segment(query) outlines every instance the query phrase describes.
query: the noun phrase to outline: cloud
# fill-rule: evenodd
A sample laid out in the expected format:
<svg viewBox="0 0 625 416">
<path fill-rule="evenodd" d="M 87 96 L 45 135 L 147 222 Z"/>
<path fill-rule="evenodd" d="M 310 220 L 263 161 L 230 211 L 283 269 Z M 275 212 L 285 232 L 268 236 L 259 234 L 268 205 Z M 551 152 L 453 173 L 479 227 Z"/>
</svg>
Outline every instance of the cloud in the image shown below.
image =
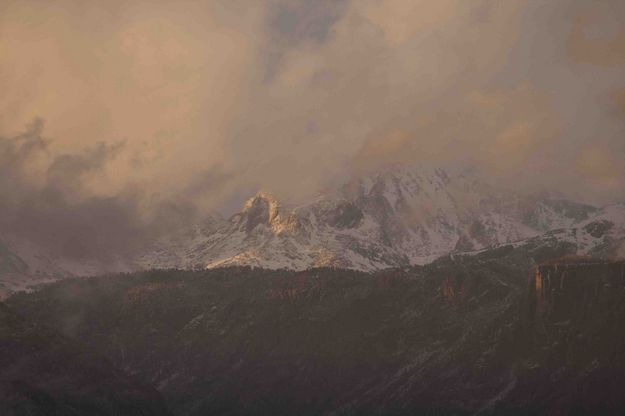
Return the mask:
<svg viewBox="0 0 625 416">
<path fill-rule="evenodd" d="M 619 0 L 588 2 L 580 0 L 531 1 L 453 0 L 429 1 L 386 0 L 260 1 L 122 1 L 92 2 L 61 0 L 46 4 L 33 0 L 10 0 L 0 3 L 0 133 L 2 139 L 2 208 L 24 216 L 20 224 L 51 222 L 55 234 L 64 238 L 63 224 L 92 236 L 102 232 L 101 246 L 87 248 L 93 254 L 105 246 L 138 246 L 157 222 L 176 224 L 190 212 L 230 211 L 249 193 L 261 187 L 291 201 L 303 201 L 322 188 L 390 164 L 415 163 L 476 167 L 508 187 L 528 192 L 554 190 L 598 204 L 625 198 L 625 169 L 618 159 L 625 151 L 622 96 L 625 83 L 622 41 L 625 9 Z M 117 231 L 101 230 L 92 224 L 96 217 L 118 224 Z M 45 138 L 41 121 L 22 131 L 36 116 L 46 120 Z"/>
<path fill-rule="evenodd" d="M 625 64 L 625 27 L 622 22 L 622 17 L 625 12 L 625 7 L 622 2 L 600 2 L 591 6 L 587 5 L 584 9 L 579 11 L 573 22 L 573 27 L 568 42 L 569 55 L 576 61 L 590 64 L 604 66 L 621 65 Z"/>
<path fill-rule="evenodd" d="M 136 181 L 155 192 L 169 192 L 204 168 L 220 159 L 227 126 L 236 110 L 241 89 L 254 57 L 255 38 L 245 31 L 254 31 L 255 12 L 251 6 L 235 17 L 241 8 L 237 1 L 226 7 L 196 1 L 180 2 L 150 1 L 128 2 L 112 1 L 105 4 L 64 0 L 42 6 L 40 1 L 3 2 L 0 21 L 0 88 L 3 92 L 0 102 L 0 134 L 13 135 L 35 116 L 47 119 L 47 134 L 52 137 L 57 151 L 73 150 L 94 143 L 124 141 L 129 159 L 142 160 L 142 169 L 128 167 L 128 160 L 119 159 L 107 184 L 100 184 L 107 193 L 120 191 L 129 181 Z"/>
<path fill-rule="evenodd" d="M 146 195 L 140 191 L 128 189 L 124 192 L 113 196 L 103 196 L 90 192 L 90 180 L 95 176 L 102 175 L 107 165 L 114 160 L 123 148 L 123 144 L 109 144 L 99 143 L 73 153 L 52 154 L 48 149 L 51 141 L 43 136 L 43 121 L 37 120 L 22 133 L 14 137 L 0 137 L 0 192 L 3 196 L 0 206 L 0 236 L 18 236 L 50 254 L 70 259 L 95 259 L 103 261 L 130 257 L 161 234 L 194 221 L 195 208 L 179 200 L 176 204 L 157 201 L 145 210 Z M 42 176 L 35 175 L 38 170 Z"/>
<path fill-rule="evenodd" d="M 622 169 L 613 170 L 612 189 L 591 186 L 595 182 L 605 183 L 605 178 L 593 177 L 591 171 L 579 171 L 575 165 L 585 149 L 595 146 L 611 150 L 612 154 L 624 154 L 622 120 L 611 111 L 605 111 L 604 98 L 623 87 L 623 66 L 616 61 L 607 66 L 590 66 L 570 54 L 580 16 L 592 13 L 593 25 L 614 19 L 614 12 L 624 15 L 617 2 L 604 2 L 616 7 L 590 9 L 585 2 L 407 1 L 349 1 L 323 42 L 310 42 L 285 48 L 279 69 L 268 83 L 257 87 L 247 100 L 249 105 L 241 112 L 233 139 L 227 143 L 228 152 L 253 169 L 252 177 L 275 188 L 283 195 L 297 198 L 318 184 L 336 182 L 348 175 L 395 163 L 427 163 L 475 165 L 508 186 L 524 191 L 557 190 L 597 204 L 624 197 L 624 177 Z M 611 60 L 611 47 L 592 52 Z M 581 179 L 589 186 L 579 189 Z"/>
</svg>

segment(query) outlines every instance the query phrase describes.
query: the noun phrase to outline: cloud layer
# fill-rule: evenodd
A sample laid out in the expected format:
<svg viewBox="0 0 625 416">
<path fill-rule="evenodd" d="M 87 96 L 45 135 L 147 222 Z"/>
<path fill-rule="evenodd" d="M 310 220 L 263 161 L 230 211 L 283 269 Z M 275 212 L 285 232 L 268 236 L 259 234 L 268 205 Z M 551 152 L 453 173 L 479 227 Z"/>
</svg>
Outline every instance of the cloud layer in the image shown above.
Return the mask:
<svg viewBox="0 0 625 416">
<path fill-rule="evenodd" d="M 45 228 L 33 237 L 60 236 L 71 243 L 97 234 L 101 245 L 69 247 L 67 252 L 103 252 L 102 247 L 140 244 L 133 239 L 169 219 L 176 225 L 181 218 L 216 209 L 228 212 L 251 192 L 261 187 L 292 201 L 303 200 L 321 189 L 354 175 L 397 163 L 421 163 L 477 167 L 509 187 L 528 192 L 554 190 L 597 204 L 625 199 L 625 40 L 625 4 L 619 0 L 596 2 L 578 0 L 532 1 L 395 0 L 245 1 L 89 1 L 61 0 L 46 4 L 35 0 L 10 0 L 0 3 L 0 119 L 3 228 L 23 233 Z M 92 224 L 95 218 L 119 225 L 108 232 Z"/>
</svg>

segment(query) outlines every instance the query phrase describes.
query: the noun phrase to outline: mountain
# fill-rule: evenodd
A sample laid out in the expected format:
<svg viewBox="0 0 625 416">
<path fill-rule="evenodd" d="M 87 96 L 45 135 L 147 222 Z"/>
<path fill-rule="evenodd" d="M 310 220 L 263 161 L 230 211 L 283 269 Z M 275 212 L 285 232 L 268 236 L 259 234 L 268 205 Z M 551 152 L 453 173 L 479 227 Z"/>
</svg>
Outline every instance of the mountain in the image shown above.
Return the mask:
<svg viewBox="0 0 625 416">
<path fill-rule="evenodd" d="M 312 267 L 333 267 L 369 271 L 427 263 L 450 253 L 470 253 L 506 244 L 571 244 L 581 254 L 619 257 L 625 255 L 625 211 L 622 204 L 599 208 L 551 195 L 521 196 L 491 185 L 477 173 L 466 171 L 455 172 L 436 168 L 418 167 L 390 169 L 353 179 L 303 205 L 292 206 L 279 201 L 267 192 L 259 192 L 245 203 L 241 210 L 227 219 L 214 215 L 191 227 L 175 231 L 147 245 L 138 256 L 114 261 L 60 258 L 17 236 L 0 236 L 0 297 L 44 283 L 68 277 L 166 268 L 199 269 L 238 265 L 280 269 L 303 270 Z"/>
<path fill-rule="evenodd" d="M 489 185 L 476 174 L 464 172 L 453 174 L 438 168 L 415 167 L 389 170 L 351 181 L 303 206 L 289 207 L 267 193 L 260 192 L 246 202 L 242 210 L 228 219 L 212 218 L 205 224 L 166 238 L 151 246 L 138 261 L 142 268 L 211 268 L 232 265 L 246 265 L 269 268 L 285 268 L 299 270 L 314 267 L 326 266 L 367 271 L 426 263 L 451 252 L 469 252 L 508 243 L 527 240 L 555 230 L 574 229 L 608 215 L 613 226 L 614 237 L 625 228 L 625 217 L 618 207 L 602 209 L 552 196 L 522 197 Z M 591 242 L 579 240 L 580 247 Z"/>
<path fill-rule="evenodd" d="M 167 270 L 83 279 L 67 279 L 31 293 L 15 295 L 8 300 L 10 306 L 27 318 L 82 343 L 161 392 L 174 414 L 190 416 L 211 414 L 248 415 L 513 415 L 622 414 L 625 407 L 622 385 L 625 381 L 625 296 L 624 263 L 589 262 L 582 259 L 556 260 L 571 253 L 570 246 L 508 245 L 467 256 L 447 256 L 427 265 L 367 273 L 329 268 L 297 271 L 236 267 L 195 271 Z"/>
<path fill-rule="evenodd" d="M 52 254 L 45 249 L 34 243 L 14 235 L 2 235 L 0 239 L 0 300 L 14 292 L 29 290 L 35 286 L 59 280 L 65 278 L 116 272 L 125 272 L 136 270 L 136 266 L 121 260 L 117 261 L 104 261 L 93 259 L 71 259 Z"/>
</svg>

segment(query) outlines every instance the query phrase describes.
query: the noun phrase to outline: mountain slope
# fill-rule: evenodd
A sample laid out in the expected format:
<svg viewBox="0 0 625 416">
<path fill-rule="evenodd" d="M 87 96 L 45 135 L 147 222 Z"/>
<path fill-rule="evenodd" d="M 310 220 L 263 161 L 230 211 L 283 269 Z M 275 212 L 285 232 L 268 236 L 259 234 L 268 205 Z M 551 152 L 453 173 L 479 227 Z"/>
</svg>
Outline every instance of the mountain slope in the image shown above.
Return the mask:
<svg viewBox="0 0 625 416">
<path fill-rule="evenodd" d="M 141 416 L 169 414 L 159 393 L 152 388 L 133 379 L 114 368 L 109 361 L 79 346 L 76 342 L 62 336 L 48 328 L 37 325 L 22 318 L 0 302 L 0 414 L 8 416 L 37 415 L 132 415 Z"/>
<path fill-rule="evenodd" d="M 15 295 L 8 303 L 33 320 L 57 329 L 87 344 L 144 381 L 157 386 L 176 414 L 189 416 L 210 414 L 327 415 L 352 415 L 593 414 L 622 414 L 625 404 L 621 386 L 625 380 L 625 296 L 623 275 L 625 263 L 560 263 L 552 260 L 570 253 L 567 247 L 506 246 L 471 256 L 442 258 L 429 265 L 370 273 L 331 269 L 316 269 L 299 272 L 236 267 L 198 271 L 153 271 L 127 275 L 62 281 L 29 294 Z"/>
</svg>

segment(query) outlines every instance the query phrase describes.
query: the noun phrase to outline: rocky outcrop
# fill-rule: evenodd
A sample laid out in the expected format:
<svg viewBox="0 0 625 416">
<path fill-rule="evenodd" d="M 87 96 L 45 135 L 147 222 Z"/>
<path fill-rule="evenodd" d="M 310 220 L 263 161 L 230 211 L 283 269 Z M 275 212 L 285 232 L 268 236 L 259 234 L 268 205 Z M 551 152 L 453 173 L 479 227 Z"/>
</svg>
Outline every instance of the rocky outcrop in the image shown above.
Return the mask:
<svg viewBox="0 0 625 416">
<path fill-rule="evenodd" d="M 581 319 L 590 315 L 592 309 L 610 307 L 610 298 L 619 292 L 625 292 L 625 261 L 615 262 L 599 261 L 587 259 L 571 259 L 569 260 L 551 262 L 537 266 L 530 280 L 530 290 L 532 313 L 536 317 L 553 322 Z"/>
<path fill-rule="evenodd" d="M 514 358 L 513 385 L 489 414 L 595 415 L 621 415 L 625 406 L 625 398 L 621 392 L 625 380 L 625 262 L 611 262 L 579 257 L 545 262 L 531 270 L 529 281 L 529 294 L 530 322 L 515 336 L 512 345 L 520 347 Z M 523 322 L 523 316 L 519 315 L 519 323 Z"/>
</svg>

